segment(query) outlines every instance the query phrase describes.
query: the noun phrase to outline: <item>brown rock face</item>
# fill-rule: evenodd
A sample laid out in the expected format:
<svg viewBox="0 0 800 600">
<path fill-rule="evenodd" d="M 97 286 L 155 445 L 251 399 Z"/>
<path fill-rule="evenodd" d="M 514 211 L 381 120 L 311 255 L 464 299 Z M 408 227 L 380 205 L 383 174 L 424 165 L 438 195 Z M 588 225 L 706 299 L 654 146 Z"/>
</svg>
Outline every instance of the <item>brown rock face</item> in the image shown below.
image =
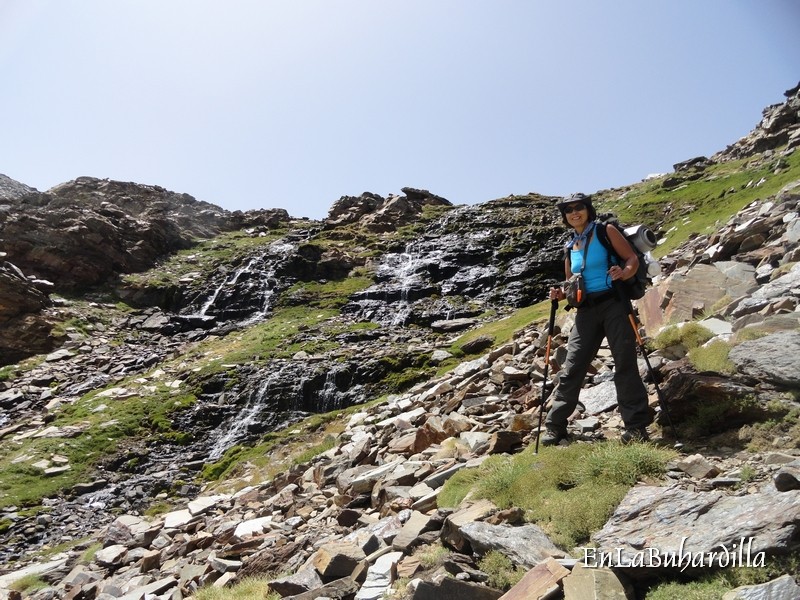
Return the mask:
<svg viewBox="0 0 800 600">
<path fill-rule="evenodd" d="M 424 206 L 428 205 L 441 206 L 453 206 L 449 201 L 426 190 L 403 187 L 402 192 L 406 195 L 402 196 L 391 195 L 386 199 L 376 194 L 366 192 L 359 197 L 343 196 L 331 207 L 325 223 L 328 228 L 358 222 L 368 230 L 377 232 L 391 231 L 400 226 L 414 222 L 422 212 Z"/>
<path fill-rule="evenodd" d="M 226 211 L 185 194 L 178 194 L 159 187 L 82 177 L 54 188 L 43 194 L 32 194 L 10 199 L 10 207 L 0 215 L 0 240 L 9 259 L 27 274 L 52 281 L 57 291 L 75 291 L 103 283 L 119 273 L 138 272 L 150 268 L 158 257 L 192 245 L 194 238 L 216 235 L 230 226 L 230 216 Z"/>
</svg>

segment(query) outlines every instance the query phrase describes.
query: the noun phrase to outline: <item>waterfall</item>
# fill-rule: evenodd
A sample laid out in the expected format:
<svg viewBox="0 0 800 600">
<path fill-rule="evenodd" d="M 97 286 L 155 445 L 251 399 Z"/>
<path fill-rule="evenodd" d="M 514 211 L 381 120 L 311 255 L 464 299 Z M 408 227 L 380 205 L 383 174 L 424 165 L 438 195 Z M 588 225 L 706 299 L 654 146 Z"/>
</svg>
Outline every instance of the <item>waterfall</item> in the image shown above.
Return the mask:
<svg viewBox="0 0 800 600">
<path fill-rule="evenodd" d="M 342 369 L 338 367 L 332 367 L 327 373 L 324 384 L 319 394 L 319 408 L 320 412 L 328 412 L 342 407 L 342 402 L 340 393 L 336 384 L 336 379 L 338 374 Z"/>
<path fill-rule="evenodd" d="M 295 251 L 296 245 L 283 242 L 275 242 L 270 247 L 270 251 L 273 255 L 271 260 L 264 261 L 264 268 L 259 279 L 262 284 L 261 289 L 262 300 L 260 309 L 254 313 L 248 318 L 240 322 L 240 325 L 250 325 L 263 319 L 267 314 L 271 308 L 271 300 L 275 293 L 274 283 L 276 279 L 276 274 L 278 269 L 287 258 Z"/>
<path fill-rule="evenodd" d="M 271 308 L 279 268 L 296 249 L 296 245 L 281 241 L 275 241 L 265 250 L 251 257 L 242 265 L 238 267 L 219 284 L 191 316 L 217 316 L 222 320 L 235 321 L 240 325 L 250 325 L 264 318 Z"/>
<path fill-rule="evenodd" d="M 254 424 L 262 411 L 265 403 L 268 399 L 269 390 L 273 382 L 273 377 L 269 376 L 261 382 L 257 388 L 250 394 L 244 408 L 232 416 L 226 426 L 220 428 L 210 443 L 209 460 L 217 460 L 230 447 L 236 443 L 248 429 L 250 425 Z"/>
<path fill-rule="evenodd" d="M 387 254 L 378 269 L 378 275 L 390 275 L 400 289 L 400 301 L 397 306 L 391 324 L 392 326 L 405 325 L 412 313 L 412 306 L 409 299 L 412 286 L 422 280 L 418 272 L 425 265 L 425 261 L 420 257 L 420 253 L 415 249 L 415 243 L 411 242 L 406 247 L 405 251 L 401 253 Z"/>
<path fill-rule="evenodd" d="M 209 310 L 215 303 L 219 295 L 223 288 L 235 286 L 241 274 L 249 270 L 256 258 L 253 258 L 244 266 L 237 268 L 231 277 L 223 279 L 223 282 L 217 286 L 209 298 L 204 302 L 202 306 L 194 316 L 206 316 Z"/>
</svg>

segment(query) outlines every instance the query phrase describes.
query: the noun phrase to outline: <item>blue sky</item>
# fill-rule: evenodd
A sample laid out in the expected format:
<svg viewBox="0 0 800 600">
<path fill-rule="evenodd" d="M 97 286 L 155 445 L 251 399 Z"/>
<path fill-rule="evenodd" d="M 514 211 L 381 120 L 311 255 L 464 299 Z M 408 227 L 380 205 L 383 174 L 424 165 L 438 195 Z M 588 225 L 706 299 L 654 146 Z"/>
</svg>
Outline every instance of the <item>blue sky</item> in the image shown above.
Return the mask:
<svg viewBox="0 0 800 600">
<path fill-rule="evenodd" d="M 0 0 L 0 173 L 42 190 L 84 175 L 162 186 L 232 210 L 282 207 L 295 217 L 323 218 L 338 197 L 370 191 L 386 196 L 405 186 L 427 189 L 457 204 L 473 204 L 512 194 L 589 192 L 639 181 L 649 174 L 671 171 L 673 163 L 722 150 L 757 125 L 764 107 L 784 101 L 783 92 L 800 82 L 800 3 L 793 0 L 620 0 L 615 2 L 507 0 Z"/>
</svg>

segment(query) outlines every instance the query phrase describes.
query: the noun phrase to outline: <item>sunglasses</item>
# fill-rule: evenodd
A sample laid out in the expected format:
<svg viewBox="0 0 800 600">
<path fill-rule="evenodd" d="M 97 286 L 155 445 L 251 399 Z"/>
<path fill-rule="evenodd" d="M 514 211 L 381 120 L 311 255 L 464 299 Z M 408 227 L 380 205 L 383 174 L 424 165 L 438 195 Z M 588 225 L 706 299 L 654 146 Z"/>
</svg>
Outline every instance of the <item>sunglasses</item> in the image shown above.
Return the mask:
<svg viewBox="0 0 800 600">
<path fill-rule="evenodd" d="M 563 210 L 563 214 L 569 214 L 575 211 L 582 211 L 586 209 L 585 205 L 581 203 L 576 203 L 566 206 Z"/>
</svg>

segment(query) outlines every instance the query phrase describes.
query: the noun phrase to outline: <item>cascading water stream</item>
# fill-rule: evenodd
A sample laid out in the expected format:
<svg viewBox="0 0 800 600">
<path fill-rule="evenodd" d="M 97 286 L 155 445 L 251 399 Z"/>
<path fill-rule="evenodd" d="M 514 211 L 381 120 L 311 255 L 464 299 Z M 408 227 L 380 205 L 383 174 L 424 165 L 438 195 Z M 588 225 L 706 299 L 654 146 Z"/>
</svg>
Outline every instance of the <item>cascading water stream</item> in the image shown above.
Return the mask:
<svg viewBox="0 0 800 600">
<path fill-rule="evenodd" d="M 296 244 L 278 241 L 271 244 L 267 250 L 253 256 L 244 264 L 238 267 L 217 286 L 197 310 L 189 316 L 217 316 L 224 320 L 234 320 L 240 325 L 250 325 L 263 319 L 271 309 L 272 299 L 275 293 L 276 275 L 279 268 L 296 249 Z"/>
<path fill-rule="evenodd" d="M 400 299 L 391 323 L 394 326 L 402 326 L 407 322 L 412 312 L 412 306 L 410 300 L 410 292 L 413 285 L 422 281 L 418 271 L 426 264 L 422 254 L 415 248 L 415 243 L 410 242 L 403 253 L 387 254 L 378 269 L 378 275 L 388 275 L 397 282 L 397 285 L 400 289 Z"/>
<path fill-rule="evenodd" d="M 271 376 L 263 380 L 259 385 L 249 396 L 246 404 L 242 410 L 233 415 L 225 425 L 219 429 L 217 434 L 210 442 L 209 460 L 215 460 L 221 457 L 228 448 L 235 444 L 255 421 L 264 408 L 264 404 L 268 401 L 270 388 L 273 382 L 273 377 Z"/>
</svg>

